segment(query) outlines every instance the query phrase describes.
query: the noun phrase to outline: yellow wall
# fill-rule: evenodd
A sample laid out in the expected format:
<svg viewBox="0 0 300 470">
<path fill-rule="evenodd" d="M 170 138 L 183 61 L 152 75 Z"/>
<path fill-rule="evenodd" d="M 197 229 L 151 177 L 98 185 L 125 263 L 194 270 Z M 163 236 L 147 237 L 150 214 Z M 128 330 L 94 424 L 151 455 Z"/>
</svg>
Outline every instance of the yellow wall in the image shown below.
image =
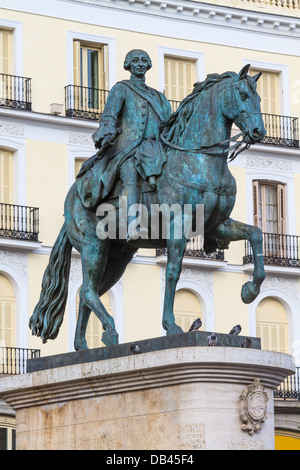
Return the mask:
<svg viewBox="0 0 300 470">
<path fill-rule="evenodd" d="M 57 144 L 50 142 L 46 142 L 27 140 L 26 145 L 26 164 L 27 178 L 26 182 L 27 188 L 27 205 L 40 208 L 40 231 L 39 238 L 44 245 L 48 246 L 53 244 L 63 223 L 64 202 L 67 192 L 67 149 L 65 145 Z"/>
<path fill-rule="evenodd" d="M 249 322 L 248 315 L 248 305 L 244 304 L 241 299 L 241 289 L 243 284 L 248 281 L 248 275 L 229 273 L 225 275 L 220 272 L 214 272 L 214 283 L 215 319 L 215 331 L 218 332 L 228 334 L 234 325 L 239 324 L 242 326 L 242 335 L 247 335 L 248 333 Z"/>
<path fill-rule="evenodd" d="M 130 264 L 124 275 L 124 328 L 125 342 L 141 339 L 146 339 L 161 336 L 162 327 L 161 322 L 160 284 L 160 275 L 159 268 L 155 266 L 136 264 Z"/>
</svg>

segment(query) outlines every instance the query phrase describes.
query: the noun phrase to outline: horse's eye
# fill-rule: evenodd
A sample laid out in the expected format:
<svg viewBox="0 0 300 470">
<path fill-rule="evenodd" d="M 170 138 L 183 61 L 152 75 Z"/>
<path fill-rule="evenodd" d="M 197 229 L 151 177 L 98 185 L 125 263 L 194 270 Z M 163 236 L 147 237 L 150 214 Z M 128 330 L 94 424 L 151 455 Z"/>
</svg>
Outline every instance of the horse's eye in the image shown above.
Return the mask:
<svg viewBox="0 0 300 470">
<path fill-rule="evenodd" d="M 241 92 L 240 94 L 242 102 L 243 101 L 244 101 L 249 98 L 249 95 L 245 92 Z"/>
</svg>

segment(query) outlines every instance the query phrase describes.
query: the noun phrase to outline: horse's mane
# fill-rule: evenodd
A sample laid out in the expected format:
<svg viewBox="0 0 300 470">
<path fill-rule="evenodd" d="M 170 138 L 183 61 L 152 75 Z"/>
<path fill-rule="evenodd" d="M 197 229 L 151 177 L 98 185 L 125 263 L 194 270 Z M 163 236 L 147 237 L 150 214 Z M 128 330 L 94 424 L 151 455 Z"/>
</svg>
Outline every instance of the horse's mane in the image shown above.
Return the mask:
<svg viewBox="0 0 300 470">
<path fill-rule="evenodd" d="M 194 107 L 195 101 L 199 99 L 203 96 L 203 93 L 214 85 L 224 80 L 237 76 L 236 72 L 226 72 L 222 74 L 208 74 L 205 80 L 201 82 L 196 82 L 192 92 L 182 100 L 176 112 L 173 113 L 167 121 L 164 128 L 164 133 L 167 139 L 171 140 L 182 135 L 184 128 L 186 128 L 186 124 L 192 114 Z"/>
</svg>

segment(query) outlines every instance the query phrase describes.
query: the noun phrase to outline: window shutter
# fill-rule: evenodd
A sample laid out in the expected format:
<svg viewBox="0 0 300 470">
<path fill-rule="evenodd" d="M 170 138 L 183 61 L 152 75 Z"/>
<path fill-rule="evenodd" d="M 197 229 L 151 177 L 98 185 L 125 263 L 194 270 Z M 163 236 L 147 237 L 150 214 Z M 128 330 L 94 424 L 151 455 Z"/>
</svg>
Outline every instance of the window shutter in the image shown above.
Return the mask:
<svg viewBox="0 0 300 470">
<path fill-rule="evenodd" d="M 253 181 L 253 217 L 254 225 L 258 227 L 259 227 L 259 182 L 257 181 Z"/>
<path fill-rule="evenodd" d="M 73 69 L 74 85 L 78 85 L 77 86 L 81 85 L 81 64 L 80 45 L 80 41 L 75 40 L 73 43 Z"/>
<path fill-rule="evenodd" d="M 0 151 L 0 200 L 2 203 L 11 204 L 13 203 L 13 153 L 6 151 Z"/>
<path fill-rule="evenodd" d="M 87 159 L 81 158 L 76 158 L 75 161 L 75 179 L 80 170 L 82 165 L 86 160 Z"/>
<path fill-rule="evenodd" d="M 165 92 L 168 99 L 173 100 L 180 101 L 192 91 L 195 80 L 195 61 L 186 59 L 165 56 L 164 64 L 165 70 Z"/>
<path fill-rule="evenodd" d="M 12 31 L 0 30 L 0 73 L 8 74 L 12 74 Z"/>
<path fill-rule="evenodd" d="M 100 88 L 107 90 L 109 89 L 109 80 L 108 82 L 109 75 L 108 73 L 109 69 L 108 54 L 108 46 L 104 45 L 101 50 L 101 56 L 102 54 L 101 61 L 100 60 L 102 70 L 100 70 L 100 74 L 99 74 L 101 78 L 100 83 Z"/>
<path fill-rule="evenodd" d="M 286 214 L 285 193 L 285 185 L 281 184 L 277 184 L 277 191 L 278 211 L 278 233 L 283 234 L 285 234 L 286 228 Z"/>
<path fill-rule="evenodd" d="M 259 72 L 263 72 L 257 83 L 257 91 L 261 99 L 261 109 L 262 113 L 278 115 L 280 114 L 279 86 L 279 73 L 275 72 L 257 70 L 255 69 L 251 69 L 251 75 L 255 75 Z"/>
</svg>

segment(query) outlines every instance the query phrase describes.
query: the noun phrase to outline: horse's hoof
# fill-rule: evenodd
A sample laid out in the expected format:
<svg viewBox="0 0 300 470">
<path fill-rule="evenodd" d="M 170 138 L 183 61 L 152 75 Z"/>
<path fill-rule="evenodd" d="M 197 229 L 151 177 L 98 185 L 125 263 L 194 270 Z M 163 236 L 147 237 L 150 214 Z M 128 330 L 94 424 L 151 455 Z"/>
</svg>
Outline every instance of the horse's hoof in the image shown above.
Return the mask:
<svg viewBox="0 0 300 470">
<path fill-rule="evenodd" d="M 167 336 L 176 334 L 180 334 L 184 332 L 183 331 L 179 326 L 174 323 L 167 329 L 168 330 L 166 332 Z"/>
<path fill-rule="evenodd" d="M 111 346 L 116 345 L 120 342 L 118 340 L 119 338 L 118 333 L 114 330 L 108 329 L 104 331 L 102 335 L 102 342 L 107 346 Z"/>
<path fill-rule="evenodd" d="M 259 293 L 260 289 L 259 288 L 255 290 L 255 287 L 254 287 L 252 282 L 250 281 L 249 281 L 242 286 L 241 297 L 243 302 L 247 304 L 253 302 Z"/>
</svg>

